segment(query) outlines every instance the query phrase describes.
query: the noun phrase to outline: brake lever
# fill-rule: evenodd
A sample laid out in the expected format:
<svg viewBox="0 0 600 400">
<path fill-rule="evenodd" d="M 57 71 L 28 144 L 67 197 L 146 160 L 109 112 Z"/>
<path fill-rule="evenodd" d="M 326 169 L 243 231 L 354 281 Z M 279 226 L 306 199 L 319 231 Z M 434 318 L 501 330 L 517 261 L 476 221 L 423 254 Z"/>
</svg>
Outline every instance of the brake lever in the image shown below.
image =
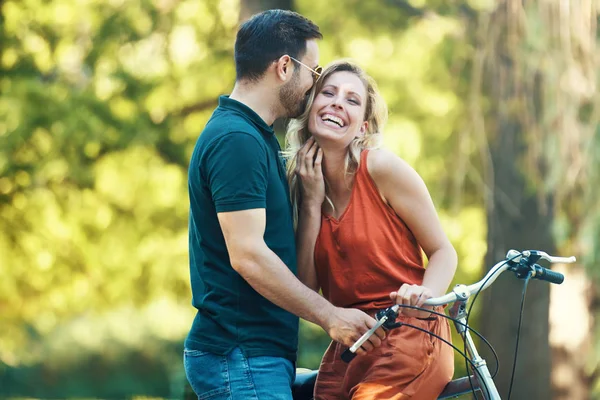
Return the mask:
<svg viewBox="0 0 600 400">
<path fill-rule="evenodd" d="M 386 318 L 384 323 L 382 324 L 383 328 L 387 330 L 397 328 L 404 324 L 401 322 L 396 322 L 398 315 L 399 306 L 397 305 L 379 311 L 376 315 L 376 319 L 378 320 Z"/>
<path fill-rule="evenodd" d="M 395 321 L 398 315 L 399 305 L 395 305 L 380 311 L 376 315 L 377 323 L 362 336 L 348 349 L 342 354 L 342 359 L 347 362 L 354 358 L 356 352 L 374 333 L 378 329 L 383 326 L 386 329 L 390 329 L 398 327 L 402 325 L 402 323 L 396 323 Z"/>
</svg>

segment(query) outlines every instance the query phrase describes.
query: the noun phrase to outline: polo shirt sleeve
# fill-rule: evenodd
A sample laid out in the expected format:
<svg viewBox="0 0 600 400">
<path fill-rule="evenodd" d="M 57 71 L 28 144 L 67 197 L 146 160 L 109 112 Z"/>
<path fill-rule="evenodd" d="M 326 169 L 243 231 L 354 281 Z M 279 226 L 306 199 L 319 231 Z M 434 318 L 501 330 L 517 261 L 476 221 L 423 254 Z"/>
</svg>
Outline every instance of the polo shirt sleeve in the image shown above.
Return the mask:
<svg viewBox="0 0 600 400">
<path fill-rule="evenodd" d="M 200 167 L 204 172 L 217 212 L 226 212 L 260 208 L 266 208 L 266 199 L 268 176 L 268 156 L 266 146 L 255 137 L 248 133 L 240 132 L 232 132 L 216 140 L 212 144 L 206 153 Z"/>
</svg>

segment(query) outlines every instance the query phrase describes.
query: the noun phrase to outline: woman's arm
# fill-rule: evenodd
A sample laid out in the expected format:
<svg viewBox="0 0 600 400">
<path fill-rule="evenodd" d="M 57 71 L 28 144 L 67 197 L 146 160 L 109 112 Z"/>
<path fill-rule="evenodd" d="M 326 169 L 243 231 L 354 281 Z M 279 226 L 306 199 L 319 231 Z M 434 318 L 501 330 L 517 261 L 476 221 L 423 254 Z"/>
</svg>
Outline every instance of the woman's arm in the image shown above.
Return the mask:
<svg viewBox="0 0 600 400">
<path fill-rule="evenodd" d="M 317 277 L 314 261 L 314 250 L 317 236 L 319 232 L 321 219 L 320 205 L 318 208 L 302 207 L 299 211 L 298 223 L 296 236 L 297 252 L 298 276 L 299 280 L 311 289 L 318 292 L 320 288 Z"/>
<path fill-rule="evenodd" d="M 393 292 L 390 296 L 399 304 L 406 304 L 420 306 L 429 298 L 445 294 L 451 282 L 457 267 L 457 257 L 456 252 L 443 230 L 430 195 L 425 184 L 417 172 L 404 161 L 392 153 L 386 150 L 374 150 L 369 152 L 367 162 L 368 170 L 385 201 L 389 204 L 410 229 L 429 260 L 422 285 L 403 285 L 397 293 Z"/>
<path fill-rule="evenodd" d="M 322 167 L 323 152 L 311 137 L 298 153 L 296 172 L 301 182 L 301 188 L 302 198 L 298 210 L 298 222 L 296 234 L 298 277 L 305 285 L 318 292 L 320 288 L 318 283 L 314 260 L 314 250 L 321 223 L 321 209 L 325 196 L 325 188 Z"/>
</svg>

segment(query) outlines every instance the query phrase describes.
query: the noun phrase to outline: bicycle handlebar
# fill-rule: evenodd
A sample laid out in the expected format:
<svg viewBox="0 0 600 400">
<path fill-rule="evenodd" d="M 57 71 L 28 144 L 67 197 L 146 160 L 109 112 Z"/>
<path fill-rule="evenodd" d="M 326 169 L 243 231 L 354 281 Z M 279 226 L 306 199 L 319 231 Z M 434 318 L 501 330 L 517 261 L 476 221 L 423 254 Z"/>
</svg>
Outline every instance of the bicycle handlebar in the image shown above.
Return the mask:
<svg viewBox="0 0 600 400">
<path fill-rule="evenodd" d="M 545 252 L 537 250 L 528 250 L 521 252 L 512 249 L 507 252 L 506 259 L 510 259 L 511 261 L 518 262 L 523 258 L 528 258 L 532 256 L 537 256 L 542 259 L 544 259 L 552 263 L 572 263 L 576 262 L 576 258 L 574 256 L 568 257 L 564 257 L 550 256 Z"/>
<path fill-rule="evenodd" d="M 542 251 L 534 250 L 529 250 L 521 252 L 512 249 L 507 252 L 506 259 L 497 263 L 486 275 L 483 279 L 469 286 L 459 285 L 451 292 L 443 296 L 428 299 L 424 304 L 429 306 L 444 305 L 458 300 L 461 298 L 467 298 L 473 294 L 486 289 L 493 283 L 502 272 L 510 269 L 515 271 L 520 278 L 519 273 L 531 272 L 531 277 L 535 279 L 545 280 L 551 283 L 560 284 L 565 280 L 562 274 L 540 266 L 536 262 L 540 259 L 544 259 L 552 263 L 575 263 L 577 259 L 573 256 L 569 257 L 561 257 L 551 256 Z"/>
<path fill-rule="evenodd" d="M 547 260 L 551 263 L 572 263 L 576 262 L 575 256 L 567 257 L 561 257 L 551 256 L 542 251 L 534 250 L 528 250 L 521 252 L 512 249 L 507 252 L 506 259 L 495 264 L 486 275 L 484 278 L 477 282 L 468 286 L 464 285 L 457 285 L 452 292 L 442 296 L 428 299 L 424 304 L 426 306 L 436 306 L 443 305 L 454 302 L 458 300 L 467 300 L 471 295 L 486 289 L 494 282 L 501 273 L 509 269 L 514 271 L 519 278 L 524 278 L 528 276 L 535 279 L 544 280 L 556 284 L 561 284 L 564 280 L 564 275 L 541 266 L 535 263 L 541 259 Z M 341 358 L 346 362 L 350 362 L 356 355 L 356 351 L 368 340 L 370 336 L 399 310 L 400 305 L 394 305 L 386 310 L 378 320 L 377 324 L 363 335 L 353 346 L 342 353 Z"/>
</svg>

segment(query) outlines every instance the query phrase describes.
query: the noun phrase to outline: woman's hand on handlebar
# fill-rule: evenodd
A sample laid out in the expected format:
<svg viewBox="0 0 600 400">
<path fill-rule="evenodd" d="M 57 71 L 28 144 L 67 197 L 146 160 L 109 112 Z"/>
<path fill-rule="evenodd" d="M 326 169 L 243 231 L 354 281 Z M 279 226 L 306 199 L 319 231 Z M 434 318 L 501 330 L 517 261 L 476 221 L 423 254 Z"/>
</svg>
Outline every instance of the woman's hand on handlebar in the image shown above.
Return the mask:
<svg viewBox="0 0 600 400">
<path fill-rule="evenodd" d="M 403 284 L 397 292 L 391 292 L 390 297 L 395 304 L 419 307 L 423 307 L 424 302 L 430 298 L 434 297 L 432 292 L 428 287 L 408 284 Z M 414 309 L 401 307 L 399 311 L 402 314 L 409 317 L 428 318 L 431 314 L 431 313 Z M 423 308 L 433 309 L 433 306 L 427 306 Z"/>
</svg>

